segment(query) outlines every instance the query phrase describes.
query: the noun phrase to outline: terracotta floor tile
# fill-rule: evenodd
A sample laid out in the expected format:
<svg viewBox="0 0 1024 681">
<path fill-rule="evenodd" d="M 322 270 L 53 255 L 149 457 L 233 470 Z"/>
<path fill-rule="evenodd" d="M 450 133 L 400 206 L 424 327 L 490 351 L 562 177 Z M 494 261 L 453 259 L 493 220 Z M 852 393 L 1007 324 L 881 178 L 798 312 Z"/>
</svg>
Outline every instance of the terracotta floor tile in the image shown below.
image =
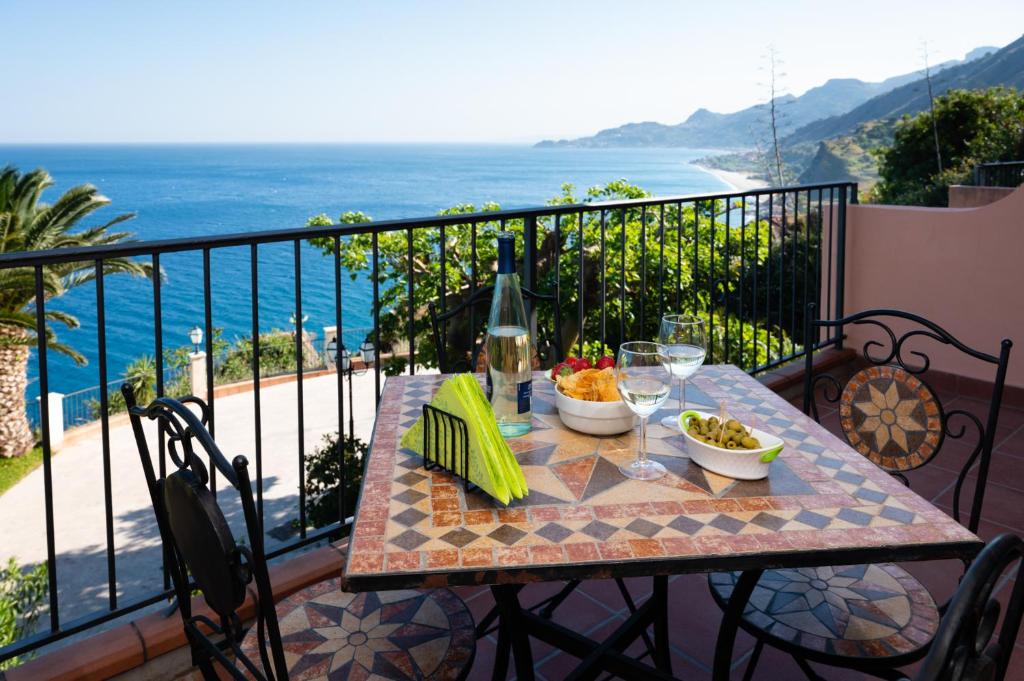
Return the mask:
<svg viewBox="0 0 1024 681">
<path fill-rule="evenodd" d="M 588 630 L 603 623 L 613 615 L 614 611 L 601 601 L 593 599 L 581 591 L 577 590 L 569 596 L 555 612 L 552 618 L 555 622 L 572 628 L 578 631 Z M 613 607 L 618 606 L 620 598 L 612 601 Z"/>
<path fill-rule="evenodd" d="M 1024 459 L 1024 426 L 1012 433 L 1008 436 L 998 440 L 995 443 L 995 451 Z"/>
<path fill-rule="evenodd" d="M 954 409 L 962 409 L 978 416 L 984 423 L 987 418 L 990 405 L 989 401 L 960 395 L 947 403 L 943 403 L 943 407 L 947 410 Z M 1000 410 L 998 425 L 1005 428 L 1014 429 L 1024 426 L 1024 411 L 1004 405 Z"/>
<path fill-rule="evenodd" d="M 987 485 L 982 510 L 982 516 L 985 520 L 1019 530 L 1024 530 L 1024 491 L 1013 489 L 999 485 Z M 960 509 L 963 514 L 969 513 L 974 495 L 974 485 L 965 483 L 960 497 Z M 954 489 L 949 489 L 934 500 L 937 506 L 952 510 Z"/>
<path fill-rule="evenodd" d="M 907 472 L 906 475 L 910 483 L 910 488 L 919 495 L 928 500 L 933 501 L 947 491 L 955 483 L 957 473 L 935 466 L 926 465 L 920 468 Z"/>
</svg>

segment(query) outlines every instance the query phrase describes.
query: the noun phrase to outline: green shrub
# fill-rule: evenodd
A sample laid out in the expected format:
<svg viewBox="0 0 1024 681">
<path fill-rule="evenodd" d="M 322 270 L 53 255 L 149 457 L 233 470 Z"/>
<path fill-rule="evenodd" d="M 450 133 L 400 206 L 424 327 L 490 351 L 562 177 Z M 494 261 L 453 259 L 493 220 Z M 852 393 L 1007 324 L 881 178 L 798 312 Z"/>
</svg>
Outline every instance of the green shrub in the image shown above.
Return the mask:
<svg viewBox="0 0 1024 681">
<path fill-rule="evenodd" d="M 20 569 L 12 557 L 6 567 L 0 570 L 0 647 L 14 642 L 31 633 L 35 622 L 42 612 L 42 604 L 46 596 L 47 584 L 47 569 L 45 563 L 26 570 Z M 16 666 L 22 661 L 16 657 L 0 663 L 0 670 Z"/>
<path fill-rule="evenodd" d="M 345 512 L 347 516 L 354 512 L 362 478 L 364 461 L 369 448 L 367 444 L 357 438 L 346 437 L 343 448 L 337 432 L 324 435 L 322 445 L 306 458 L 305 497 L 305 507 L 308 523 L 315 528 L 324 527 L 340 519 L 339 492 L 343 468 L 345 475 Z M 342 449 L 345 454 L 342 461 Z"/>
</svg>

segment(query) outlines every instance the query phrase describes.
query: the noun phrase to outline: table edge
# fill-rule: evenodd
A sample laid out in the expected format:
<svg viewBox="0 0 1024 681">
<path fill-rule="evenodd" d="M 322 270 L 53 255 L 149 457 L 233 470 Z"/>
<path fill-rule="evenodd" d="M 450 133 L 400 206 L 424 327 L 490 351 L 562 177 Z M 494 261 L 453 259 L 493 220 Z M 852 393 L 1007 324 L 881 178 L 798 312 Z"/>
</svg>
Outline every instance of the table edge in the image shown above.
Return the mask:
<svg viewBox="0 0 1024 681">
<path fill-rule="evenodd" d="M 524 584 L 538 582 L 653 576 L 767 569 L 874 563 L 913 562 L 948 559 L 971 559 L 986 545 L 982 539 L 977 539 L 934 544 L 831 548 L 785 553 L 755 553 L 724 555 L 705 555 L 600 561 L 586 563 L 492 567 L 469 567 L 437 572 L 402 572 L 348 575 L 348 560 L 343 572 L 343 590 L 351 592 L 378 591 L 411 588 L 434 588 L 496 584 Z"/>
</svg>

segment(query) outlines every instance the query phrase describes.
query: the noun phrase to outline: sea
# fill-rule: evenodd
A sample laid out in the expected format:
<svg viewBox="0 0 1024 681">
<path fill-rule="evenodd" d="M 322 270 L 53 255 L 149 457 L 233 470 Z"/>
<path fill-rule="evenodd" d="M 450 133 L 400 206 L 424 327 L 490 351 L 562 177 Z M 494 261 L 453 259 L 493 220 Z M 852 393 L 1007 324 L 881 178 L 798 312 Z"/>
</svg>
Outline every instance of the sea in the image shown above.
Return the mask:
<svg viewBox="0 0 1024 681">
<path fill-rule="evenodd" d="M 541 148 L 523 145 L 338 145 L 0 145 L 0 166 L 12 165 L 23 171 L 44 167 L 56 181 L 42 199 L 50 203 L 69 187 L 91 182 L 112 202 L 85 221 L 83 227 L 103 223 L 125 212 L 136 217 L 118 226 L 142 241 L 302 227 L 309 216 L 325 213 L 335 220 L 345 211 L 361 211 L 376 219 L 426 217 L 455 204 L 497 202 L 504 208 L 537 206 L 560 194 L 563 183 L 572 183 L 580 197 L 587 188 L 623 178 L 659 196 L 721 191 L 729 185 L 690 163 L 712 150 L 671 148 L 613 149 Z M 105 278 L 108 381 L 115 381 L 134 358 L 155 354 L 153 292 L 149 281 L 116 275 Z M 62 354 L 48 353 L 49 390 L 66 394 L 90 389 L 99 384 L 95 286 L 87 283 L 48 305 L 76 316 L 82 324 L 76 329 L 57 328 L 57 339 L 83 353 L 87 363 L 81 366 Z M 164 348 L 189 346 L 188 330 L 204 321 L 202 253 L 162 255 L 162 315 Z M 211 251 L 212 319 L 227 341 L 251 333 L 251 300 L 248 247 Z M 290 243 L 259 247 L 259 311 L 261 331 L 292 328 L 295 307 L 294 254 Z M 322 338 L 322 326 L 334 324 L 332 261 L 310 245 L 300 249 L 304 328 Z M 348 347 L 357 347 L 372 325 L 370 284 L 366 275 L 343 276 L 343 340 Z M 34 355 L 30 365 L 29 398 L 38 395 L 38 361 Z"/>
</svg>

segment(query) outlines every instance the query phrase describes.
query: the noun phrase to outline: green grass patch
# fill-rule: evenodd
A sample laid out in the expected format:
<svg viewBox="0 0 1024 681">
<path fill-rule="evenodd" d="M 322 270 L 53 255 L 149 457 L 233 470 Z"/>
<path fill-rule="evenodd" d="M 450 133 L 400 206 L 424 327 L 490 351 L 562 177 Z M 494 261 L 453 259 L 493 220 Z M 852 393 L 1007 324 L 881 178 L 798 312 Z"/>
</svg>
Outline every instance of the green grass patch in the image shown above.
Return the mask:
<svg viewBox="0 0 1024 681">
<path fill-rule="evenodd" d="M 10 458 L 0 458 L 0 496 L 32 471 L 42 464 L 43 457 L 41 448 L 34 448 L 23 456 Z"/>
</svg>

